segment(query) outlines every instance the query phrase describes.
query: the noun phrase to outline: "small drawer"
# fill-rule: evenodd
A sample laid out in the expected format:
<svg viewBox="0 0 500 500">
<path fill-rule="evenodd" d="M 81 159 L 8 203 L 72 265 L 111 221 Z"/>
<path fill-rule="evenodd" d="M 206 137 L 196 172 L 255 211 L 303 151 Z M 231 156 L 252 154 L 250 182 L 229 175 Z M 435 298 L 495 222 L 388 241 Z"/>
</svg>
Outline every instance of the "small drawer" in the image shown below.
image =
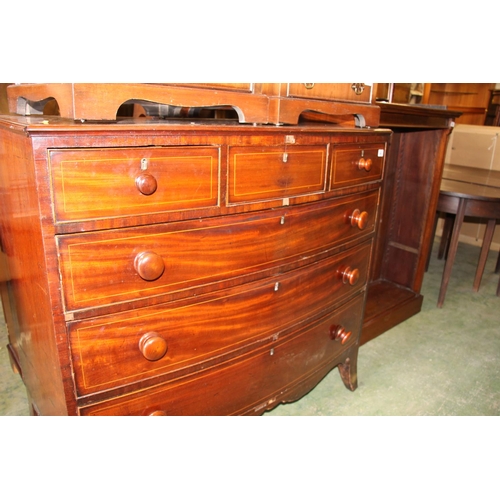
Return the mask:
<svg viewBox="0 0 500 500">
<path fill-rule="evenodd" d="M 330 201 L 252 214 L 239 215 L 126 229 L 75 234 L 55 237 L 58 242 L 65 307 L 70 310 L 99 306 L 205 286 L 214 286 L 233 278 L 246 277 L 246 281 L 259 279 L 259 272 L 270 274 L 277 272 L 280 265 L 298 263 L 304 266 L 310 263 L 306 260 L 320 252 L 331 250 L 344 242 L 367 236 L 374 230 L 378 204 L 378 190 L 364 194 L 340 198 Z"/>
<path fill-rule="evenodd" d="M 118 148 L 96 149 L 50 150 L 49 155 L 53 189 L 55 220 L 61 222 L 136 215 L 217 206 L 219 198 L 218 187 L 219 159 L 219 149 L 215 147 L 152 147 L 150 148 Z"/>
<path fill-rule="evenodd" d="M 228 203 L 232 204 L 253 202 L 279 198 L 283 198 L 325 192 L 326 156 L 327 149 L 326 145 L 312 147 L 300 146 L 256 148 L 242 147 L 231 147 L 229 155 L 228 195 Z"/>
<path fill-rule="evenodd" d="M 330 189 L 340 188 L 347 185 L 368 182 L 378 180 L 382 178 L 383 171 L 386 153 L 386 146 L 384 142 L 379 144 L 369 144 L 344 146 L 335 148 L 332 153 L 332 169 Z"/>
<path fill-rule="evenodd" d="M 372 88 L 370 84 L 356 83 L 288 83 L 288 96 L 293 97 L 328 100 L 333 101 L 337 100 L 344 101 L 351 101 L 363 103 L 371 103 L 371 92 Z"/>
<path fill-rule="evenodd" d="M 69 330 L 76 384 L 79 396 L 138 381 L 144 378 L 186 370 L 195 371 L 229 354 L 248 350 L 249 346 L 268 343 L 285 334 L 302 323 L 323 315 L 346 297 L 362 289 L 366 284 L 371 245 L 367 243 L 312 266 L 261 282 L 210 295 L 195 303 L 186 301 L 171 305 L 163 305 L 70 324 Z M 260 321 L 254 321 L 257 314 Z"/>
<path fill-rule="evenodd" d="M 291 390 L 301 383 L 305 392 L 315 384 L 308 386 L 303 383 L 320 371 L 325 373 L 343 360 L 342 354 L 357 342 L 362 324 L 364 297 L 362 293 L 343 306 L 320 319 L 309 323 L 306 328 L 282 340 L 278 340 L 240 358 L 236 362 L 230 361 L 190 376 L 146 390 L 80 409 L 82 415 L 122 416 L 129 415 L 225 415 L 262 413 L 267 404 L 286 400 Z M 347 337 L 339 338 L 334 334 L 341 327 Z"/>
</svg>

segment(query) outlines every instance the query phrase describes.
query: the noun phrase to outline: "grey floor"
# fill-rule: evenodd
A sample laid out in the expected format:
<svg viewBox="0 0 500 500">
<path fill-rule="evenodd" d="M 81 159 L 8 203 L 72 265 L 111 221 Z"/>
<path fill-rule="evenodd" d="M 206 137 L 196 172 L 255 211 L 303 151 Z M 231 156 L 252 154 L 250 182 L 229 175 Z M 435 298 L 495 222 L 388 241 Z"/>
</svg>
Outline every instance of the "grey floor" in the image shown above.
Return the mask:
<svg viewBox="0 0 500 500">
<path fill-rule="evenodd" d="M 461 243 L 459 249 L 443 309 L 436 307 L 443 265 L 436 257 L 436 244 L 423 285 L 424 302 L 422 312 L 361 347 L 358 362 L 358 390 L 351 392 L 344 388 L 336 368 L 331 372 L 312 391 L 297 402 L 280 405 L 265 416 L 362 416 L 500 416 L 500 297 L 495 296 L 499 277 L 494 271 L 497 254 L 491 250 L 479 293 L 471 289 L 480 248 Z M 24 388 L 19 377 L 11 371 L 6 348 L 7 335 L 3 319 L 0 315 L 0 415 L 22 416 L 28 414 L 28 406 Z"/>
</svg>

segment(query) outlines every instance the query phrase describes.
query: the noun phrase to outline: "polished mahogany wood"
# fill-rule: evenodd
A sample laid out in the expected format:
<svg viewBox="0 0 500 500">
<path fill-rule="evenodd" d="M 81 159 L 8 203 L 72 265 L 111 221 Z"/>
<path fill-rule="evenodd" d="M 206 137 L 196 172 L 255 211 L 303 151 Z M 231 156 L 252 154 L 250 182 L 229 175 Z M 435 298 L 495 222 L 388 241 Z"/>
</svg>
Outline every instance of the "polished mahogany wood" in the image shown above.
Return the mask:
<svg viewBox="0 0 500 500">
<path fill-rule="evenodd" d="M 366 172 L 370 172 L 372 168 L 372 160 L 368 158 L 369 159 L 364 158 L 360 158 L 358 162 L 358 168 L 361 170 L 365 170 Z"/>
<path fill-rule="evenodd" d="M 332 340 L 341 342 L 341 344 L 345 344 L 348 340 L 351 337 L 352 333 L 351 331 L 346 331 L 346 330 L 343 326 L 339 325 L 335 325 L 331 327 L 330 328 L 330 334 L 332 338 Z"/>
<path fill-rule="evenodd" d="M 143 251 L 136 255 L 134 262 L 134 269 L 141 278 L 146 281 L 156 281 L 162 276 L 165 270 L 165 264 L 162 257 L 156 253 L 151 251 Z"/>
<path fill-rule="evenodd" d="M 12 116 L 0 118 L 0 143 L 2 154 L 0 169 L 0 241 L 8 268 L 8 281 L 3 283 L 2 298 L 9 331 L 9 349 L 26 386 L 33 415 L 138 414 L 260 414 L 279 403 L 300 398 L 336 366 L 349 390 L 357 388 L 357 355 L 374 239 L 377 230 L 388 130 L 342 129 L 319 123 L 288 127 L 248 126 L 230 122 L 191 122 L 167 120 L 124 120 L 111 123 L 84 123 L 57 117 Z M 140 192 L 136 178 L 146 174 L 154 177 L 158 185 L 152 194 Z M 374 161 L 370 173 L 357 164 L 363 153 Z M 273 196 L 265 196 L 260 174 L 251 177 L 252 166 L 265 177 Z M 252 161 L 241 170 L 234 157 L 244 151 Z M 334 161 L 335 151 L 351 151 L 346 163 Z M 357 210 L 368 215 L 353 224 L 348 217 Z M 331 326 L 342 326 L 338 341 L 332 340 Z M 241 187 L 245 188 L 243 199 L 231 198 Z M 265 172 L 263 154 L 271 153 Z M 334 173 L 344 180 L 341 185 L 333 182 Z M 343 177 L 343 167 L 352 172 Z"/>
<path fill-rule="evenodd" d="M 331 188 L 341 187 L 355 182 L 364 183 L 381 179 L 386 156 L 386 148 L 385 144 L 375 144 L 368 147 L 358 146 L 339 146 L 334 149 L 332 157 L 332 171 Z"/>
<path fill-rule="evenodd" d="M 241 356 L 232 363 L 225 363 L 221 366 L 208 368 L 201 374 L 185 377 L 168 384 L 150 388 L 139 394 L 124 395 L 115 399 L 99 402 L 81 408 L 82 415 L 148 415 L 155 411 L 163 411 L 168 415 L 236 415 L 257 415 L 283 401 L 292 401 L 297 398 L 297 388 L 302 392 L 303 388 L 327 373 L 332 363 L 342 351 L 343 357 L 341 376 L 347 387 L 353 391 L 357 385 L 357 378 L 355 374 L 357 354 L 355 335 L 349 336 L 344 342 L 332 340 L 330 330 L 332 324 L 342 324 L 347 332 L 358 331 L 362 323 L 363 295 L 359 295 L 319 321 L 307 323 L 297 334 L 285 338 L 281 343 L 271 342 Z"/>
<path fill-rule="evenodd" d="M 142 354 L 147 360 L 152 361 L 156 361 L 162 358 L 166 353 L 168 349 L 168 344 L 166 340 L 155 332 L 150 332 L 145 334 L 140 338 L 139 343 L 139 348 Z"/>
<path fill-rule="evenodd" d="M 335 200 L 292 208 L 275 209 L 251 218 L 245 215 L 209 218 L 201 224 L 198 220 L 101 232 L 73 234 L 57 237 L 65 302 L 69 310 L 109 304 L 186 290 L 208 291 L 231 279 L 253 279 L 256 273 L 283 266 L 299 259 L 305 264 L 316 255 L 349 240 L 374 234 L 379 196 L 378 190 L 360 195 L 353 195 Z"/>
<path fill-rule="evenodd" d="M 201 366 L 209 366 L 219 359 L 242 354 L 257 345 L 263 345 L 290 334 L 296 326 L 321 316 L 327 311 L 332 310 L 354 293 L 360 292 L 366 286 L 371 245 L 365 243 L 352 249 L 297 271 L 291 271 L 253 283 L 203 295 L 203 299 L 194 297 L 106 316 L 71 322 L 68 326 L 71 343 L 74 347 L 73 360 L 77 390 L 81 395 L 115 387 L 118 382 L 140 382 L 144 376 L 160 376 L 164 380 L 194 371 Z M 153 331 L 167 342 L 169 348 L 165 356 L 152 363 L 143 358 L 137 347 L 143 335 L 150 335 Z M 351 284 L 341 279 L 341 273 L 347 267 L 358 269 L 359 279 Z M 258 321 L 254 321 L 258 310 Z"/>
<path fill-rule="evenodd" d="M 141 174 L 136 177 L 135 182 L 138 189 L 141 193 L 148 196 L 153 194 L 157 190 L 158 184 L 156 179 L 153 175 L 149 174 Z"/>
<path fill-rule="evenodd" d="M 218 165 L 220 150 L 216 147 L 164 147 L 118 148 L 105 148 L 57 149 L 49 152 L 51 178 L 57 221 L 80 221 L 84 219 L 118 217 L 126 215 L 136 215 L 211 207 L 216 207 L 219 202 L 219 172 Z"/>
</svg>

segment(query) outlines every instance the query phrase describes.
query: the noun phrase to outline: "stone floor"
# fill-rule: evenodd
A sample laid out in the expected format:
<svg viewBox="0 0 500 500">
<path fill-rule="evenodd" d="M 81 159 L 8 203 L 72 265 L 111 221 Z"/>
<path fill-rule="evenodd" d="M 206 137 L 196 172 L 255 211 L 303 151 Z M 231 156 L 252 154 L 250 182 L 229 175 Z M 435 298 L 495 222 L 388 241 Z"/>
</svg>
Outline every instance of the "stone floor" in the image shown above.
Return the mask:
<svg viewBox="0 0 500 500">
<path fill-rule="evenodd" d="M 346 390 L 336 368 L 329 374 L 308 394 L 296 402 L 279 406 L 265 416 L 319 415 L 372 416 L 442 416 L 447 415 L 500 416 L 500 298 L 495 295 L 499 276 L 493 273 L 497 254 L 491 251 L 479 293 L 471 289 L 480 248 L 460 243 L 459 249 L 443 309 L 438 309 L 436 305 L 443 265 L 436 257 L 436 245 L 422 289 L 425 298 L 422 312 L 361 347 L 358 362 L 358 389 L 353 392 Z M 20 378 L 11 371 L 6 348 L 7 336 L 3 317 L 0 317 L 0 415 L 29 415 L 28 405 L 24 388 Z"/>
</svg>

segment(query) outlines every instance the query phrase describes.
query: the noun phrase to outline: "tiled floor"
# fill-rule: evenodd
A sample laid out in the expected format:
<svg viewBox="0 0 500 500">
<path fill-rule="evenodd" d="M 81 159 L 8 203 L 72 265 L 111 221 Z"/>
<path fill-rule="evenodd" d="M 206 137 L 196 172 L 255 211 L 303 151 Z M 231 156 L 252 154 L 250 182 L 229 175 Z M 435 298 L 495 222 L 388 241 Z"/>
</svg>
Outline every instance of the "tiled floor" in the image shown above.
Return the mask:
<svg viewBox="0 0 500 500">
<path fill-rule="evenodd" d="M 497 254 L 491 251 L 480 291 L 476 293 L 471 289 L 479 251 L 478 247 L 460 244 L 443 309 L 437 309 L 436 304 L 443 265 L 435 256 L 437 244 L 422 289 L 425 298 L 422 312 L 360 348 L 358 366 L 359 388 L 354 392 L 346 391 L 336 368 L 316 387 L 298 402 L 278 406 L 266 416 L 308 415 L 500 415 L 500 298 L 495 295 L 499 277 L 493 273 Z M 28 407 L 25 391 L 20 378 L 11 371 L 6 348 L 7 336 L 2 317 L 0 319 L 0 415 L 28 415 Z"/>
</svg>

